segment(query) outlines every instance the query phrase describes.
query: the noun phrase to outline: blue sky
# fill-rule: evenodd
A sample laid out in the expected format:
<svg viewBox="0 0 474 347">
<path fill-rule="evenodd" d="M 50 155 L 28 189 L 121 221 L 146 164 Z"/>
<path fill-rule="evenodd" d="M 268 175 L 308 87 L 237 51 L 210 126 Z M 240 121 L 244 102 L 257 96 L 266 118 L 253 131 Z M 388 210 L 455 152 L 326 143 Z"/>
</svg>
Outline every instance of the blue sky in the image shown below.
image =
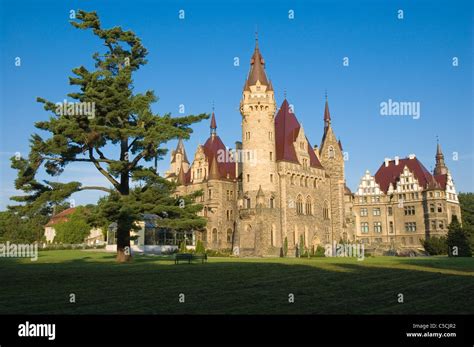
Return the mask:
<svg viewBox="0 0 474 347">
<path fill-rule="evenodd" d="M 35 100 L 38 96 L 60 103 L 72 89 L 68 84 L 71 69 L 80 65 L 91 66 L 91 54 L 104 49 L 91 33 L 73 28 L 68 22 L 71 9 L 97 10 L 104 27 L 120 26 L 135 31 L 149 51 L 148 62 L 135 76 L 135 91 L 140 92 L 151 88 L 160 98 L 153 111 L 162 114 L 168 112 L 178 115 L 179 104 L 184 104 L 186 113 L 210 112 L 214 101 L 219 134 L 226 145 L 233 148 L 235 141 L 241 138 L 239 103 L 253 48 L 255 27 L 258 26 L 260 47 L 267 64 L 267 75 L 272 79 L 278 104 L 283 101 L 284 89 L 311 143 L 320 145 L 323 127 L 324 94 L 327 88 L 334 129 L 350 157 L 346 164 L 347 184 L 353 191 L 367 168 L 374 174 L 385 157 L 404 156 L 414 152 L 429 170 L 434 166 L 436 135 L 440 138 L 448 166 L 453 174 L 458 191 L 474 191 L 473 121 L 473 1 L 242 1 L 19 1 L 1 0 L 0 11 L 0 180 L 0 209 L 4 209 L 14 191 L 15 172 L 10 168 L 8 158 L 17 152 L 27 155 L 29 137 L 35 130 L 33 123 L 50 117 Z M 408 116 L 380 116 L 380 103 L 387 100 L 421 102 L 421 117 L 416 120 Z M 58 181 L 80 180 L 86 184 L 108 184 L 89 164 L 70 165 Z M 189 156 L 193 157 L 197 144 L 205 141 L 209 133 L 208 121 L 195 126 L 191 139 L 185 143 Z M 87 191 L 73 195 L 77 204 L 96 202 L 98 192 Z M 168 157 L 159 163 L 161 173 L 167 169 L 169 161 Z M 404 20 L 397 19 L 398 9 L 404 10 Z M 452 57 L 459 58 L 459 66 L 453 68 Z M 21 67 L 15 67 L 15 57 L 21 57 Z M 178 19 L 180 9 L 185 10 L 185 19 Z M 343 57 L 349 57 L 349 66 L 343 66 Z M 234 66 L 234 57 L 240 58 L 240 66 Z M 294 10 L 294 19 L 289 19 L 289 10 Z M 458 153 L 458 160 L 453 160 L 453 152 Z M 169 142 L 169 148 L 173 148 L 176 142 Z"/>
</svg>

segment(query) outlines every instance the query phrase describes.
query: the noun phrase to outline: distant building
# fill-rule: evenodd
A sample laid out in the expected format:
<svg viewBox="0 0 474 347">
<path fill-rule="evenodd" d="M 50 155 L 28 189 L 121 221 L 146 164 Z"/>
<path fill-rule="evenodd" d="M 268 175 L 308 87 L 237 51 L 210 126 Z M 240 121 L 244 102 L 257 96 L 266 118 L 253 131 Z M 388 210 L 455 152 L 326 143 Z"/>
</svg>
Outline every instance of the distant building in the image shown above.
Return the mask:
<svg viewBox="0 0 474 347">
<path fill-rule="evenodd" d="M 69 208 L 53 216 L 45 226 L 45 236 L 47 243 L 53 243 L 56 235 L 55 225 L 65 222 L 69 220 L 70 216 L 77 208 Z M 104 236 L 101 228 L 92 228 L 89 235 L 84 239 L 84 243 L 90 245 L 100 244 L 104 242 Z"/>
<path fill-rule="evenodd" d="M 355 215 L 356 237 L 363 242 L 369 244 L 391 243 L 404 247 L 421 247 L 419 240 L 434 236 L 446 235 L 449 224 L 455 214 L 461 221 L 461 213 L 458 198 L 452 176 L 444 162 L 444 156 L 438 142 L 436 154 L 436 166 L 431 174 L 413 154 L 400 160 L 397 156 L 394 160 L 386 159 L 373 177 L 367 170 L 361 180 L 358 188 L 354 195 L 353 206 L 353 211 Z"/>
</svg>

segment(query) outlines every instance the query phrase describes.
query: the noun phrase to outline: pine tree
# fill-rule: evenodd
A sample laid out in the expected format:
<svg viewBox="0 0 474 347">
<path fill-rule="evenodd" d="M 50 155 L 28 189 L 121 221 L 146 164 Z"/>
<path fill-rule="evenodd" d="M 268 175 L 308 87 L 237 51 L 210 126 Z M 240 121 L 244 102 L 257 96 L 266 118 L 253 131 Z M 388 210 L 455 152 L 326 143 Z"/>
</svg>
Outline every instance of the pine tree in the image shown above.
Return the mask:
<svg viewBox="0 0 474 347">
<path fill-rule="evenodd" d="M 74 76 L 69 78 L 70 84 L 80 89 L 67 95 L 77 103 L 90 107 L 95 112 L 69 112 L 69 105 L 57 104 L 42 98 L 37 99 L 52 116 L 48 121 L 36 122 L 36 128 L 51 133 L 50 137 L 46 139 L 37 134 L 32 135 L 28 159 L 12 158 L 12 165 L 19 173 L 14 185 L 28 194 L 15 199 L 35 206 L 50 205 L 52 201 L 61 202 L 75 192 L 88 189 L 105 191 L 110 195 L 100 201 L 100 210 L 104 219 L 117 222 L 117 261 L 122 262 L 130 260 L 130 233 L 142 213 L 161 213 L 162 225 L 183 229 L 203 228 L 206 220 L 194 214 L 203 207 L 193 203 L 199 193 L 184 197 L 173 197 L 175 186 L 157 175 L 155 167 L 143 165 L 163 157 L 167 152 L 161 145 L 173 139 L 188 138 L 192 132 L 191 125 L 207 118 L 207 113 L 194 116 L 172 117 L 169 113 L 162 116 L 153 113 L 150 106 L 158 100 L 151 89 L 143 93 L 134 93 L 132 74 L 147 63 L 146 59 L 147 51 L 133 31 L 126 31 L 119 27 L 103 29 L 98 16 L 95 12 L 87 12 L 80 10 L 71 24 L 78 29 L 89 30 L 102 42 L 107 52 L 94 54 L 95 67 L 91 69 L 81 66 L 73 69 Z M 47 181 L 40 183 L 34 178 L 42 166 L 50 176 L 59 176 L 67 165 L 74 162 L 86 163 L 96 168 L 110 183 L 110 187 L 96 186 L 84 186 L 80 182 L 58 183 Z M 116 151 L 118 156 L 111 157 Z"/>
<path fill-rule="evenodd" d="M 448 251 L 448 256 L 471 257 L 472 255 L 472 251 L 470 245 L 469 238 L 467 234 L 463 229 L 456 216 L 454 215 L 448 229 L 447 239 Z"/>
</svg>

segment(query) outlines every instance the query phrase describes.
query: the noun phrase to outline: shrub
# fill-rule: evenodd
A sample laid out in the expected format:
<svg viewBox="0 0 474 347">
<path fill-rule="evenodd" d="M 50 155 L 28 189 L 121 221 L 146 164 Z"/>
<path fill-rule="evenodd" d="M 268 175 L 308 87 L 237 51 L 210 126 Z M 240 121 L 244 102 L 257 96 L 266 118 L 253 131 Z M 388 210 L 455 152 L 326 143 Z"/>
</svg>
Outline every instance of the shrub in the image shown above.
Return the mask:
<svg viewBox="0 0 474 347">
<path fill-rule="evenodd" d="M 197 254 L 205 254 L 206 252 L 205 248 L 201 240 L 198 240 L 196 245 L 195 252 Z"/>
<path fill-rule="evenodd" d="M 319 245 L 318 245 L 314 254 L 315 257 L 325 257 L 325 248 L 323 246 Z"/>
<path fill-rule="evenodd" d="M 426 252 L 430 255 L 443 255 L 448 253 L 448 248 L 446 240 L 446 237 L 442 236 L 438 238 L 438 237 L 433 236 L 421 241 Z"/>
<path fill-rule="evenodd" d="M 230 249 L 212 250 L 208 250 L 210 249 L 206 250 L 206 254 L 210 257 L 229 257 L 232 255 L 232 251 Z"/>
<path fill-rule="evenodd" d="M 180 243 L 179 252 L 180 253 L 188 253 L 188 250 L 187 249 L 185 240 L 184 240 Z"/>
<path fill-rule="evenodd" d="M 463 229 L 460 224 L 456 216 L 454 215 L 448 229 L 447 239 L 448 251 L 448 256 L 471 257 L 472 253 L 470 246 L 469 237 Z"/>
</svg>

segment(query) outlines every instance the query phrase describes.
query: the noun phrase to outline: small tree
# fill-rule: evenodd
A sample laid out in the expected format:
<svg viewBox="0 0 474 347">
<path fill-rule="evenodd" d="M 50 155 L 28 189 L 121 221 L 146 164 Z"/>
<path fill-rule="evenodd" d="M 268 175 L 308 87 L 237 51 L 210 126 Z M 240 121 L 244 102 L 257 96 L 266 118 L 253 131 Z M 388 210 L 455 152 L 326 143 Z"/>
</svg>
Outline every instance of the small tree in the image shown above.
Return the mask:
<svg viewBox="0 0 474 347">
<path fill-rule="evenodd" d="M 180 245 L 179 249 L 179 253 L 187 253 L 186 241 L 184 240 L 183 240 Z"/>
<path fill-rule="evenodd" d="M 283 250 L 284 254 L 284 256 L 287 256 L 288 252 L 288 241 L 287 237 L 285 237 L 284 242 Z"/>
<path fill-rule="evenodd" d="M 77 244 L 84 243 L 86 237 L 90 234 L 91 226 L 86 219 L 86 211 L 83 207 L 78 207 L 77 210 L 72 213 L 67 221 L 57 224 L 54 228 L 56 232 L 54 242 L 58 243 L 71 244 Z"/>
<path fill-rule="evenodd" d="M 447 254 L 448 250 L 446 241 L 446 237 L 442 236 L 438 238 L 438 237 L 433 236 L 424 240 L 420 240 L 426 252 L 430 255 L 438 255 Z"/>
<path fill-rule="evenodd" d="M 300 235 L 299 250 L 299 257 L 301 257 L 301 255 L 304 255 L 305 246 L 304 241 L 304 236 L 302 235 Z"/>
<path fill-rule="evenodd" d="M 467 234 L 463 229 L 457 218 L 457 216 L 453 215 L 452 220 L 448 228 L 447 240 L 448 250 L 448 256 L 471 257 L 472 253 L 470 246 L 469 238 Z"/>
<path fill-rule="evenodd" d="M 205 248 L 201 240 L 198 240 L 196 246 L 195 253 L 198 254 L 204 254 L 206 253 Z"/>
</svg>

